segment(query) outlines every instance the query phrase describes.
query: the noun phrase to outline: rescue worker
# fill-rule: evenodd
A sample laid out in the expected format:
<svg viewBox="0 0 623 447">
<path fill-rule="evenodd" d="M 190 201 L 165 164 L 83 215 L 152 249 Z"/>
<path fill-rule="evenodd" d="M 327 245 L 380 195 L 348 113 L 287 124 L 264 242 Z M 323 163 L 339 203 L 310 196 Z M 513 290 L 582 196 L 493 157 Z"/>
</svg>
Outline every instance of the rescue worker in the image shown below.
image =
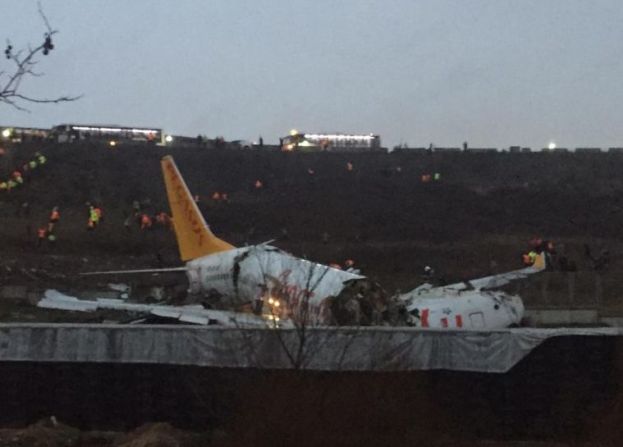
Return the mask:
<svg viewBox="0 0 623 447">
<path fill-rule="evenodd" d="M 40 247 L 44 239 L 45 241 L 47 234 L 47 229 L 44 227 L 39 227 L 37 231 L 37 247 Z"/>
<path fill-rule="evenodd" d="M 528 265 L 533 265 L 536 261 L 538 254 L 535 250 L 531 250 L 528 254 L 529 262 L 530 264 Z"/>
<path fill-rule="evenodd" d="M 166 228 L 170 227 L 171 219 L 169 215 L 166 212 L 162 211 L 156 215 L 156 222 L 161 226 Z"/>
<path fill-rule="evenodd" d="M 37 152 L 36 151 L 35 156 L 39 165 L 43 165 L 46 163 L 47 159 L 44 155 L 39 152 Z"/>
<path fill-rule="evenodd" d="M 531 266 L 530 257 L 528 253 L 523 253 L 522 256 L 522 261 L 523 265 L 527 266 Z"/>
<path fill-rule="evenodd" d="M 89 215 L 87 227 L 88 230 L 94 230 L 97 226 L 99 222 L 99 216 L 95 209 L 96 208 L 91 205 L 89 207 Z"/>
<path fill-rule="evenodd" d="M 538 237 L 533 237 L 529 242 L 530 247 L 534 250 L 538 249 L 542 244 L 543 242 L 542 238 Z"/>
<path fill-rule="evenodd" d="M 100 206 L 94 206 L 93 209 L 94 212 L 97 216 L 97 223 L 103 221 L 103 212 Z"/>
<path fill-rule="evenodd" d="M 433 268 L 427 265 L 424 268 L 424 275 L 423 275 L 425 279 L 430 280 L 433 278 L 435 273 Z"/>
<path fill-rule="evenodd" d="M 152 220 L 150 216 L 145 213 L 144 212 L 141 216 L 141 221 L 140 219 L 141 226 L 141 230 L 146 230 L 151 228 L 152 224 Z"/>
<path fill-rule="evenodd" d="M 50 214 L 49 219 L 48 228 L 48 232 L 52 232 L 56 223 L 60 220 L 60 214 L 58 206 L 54 206 Z"/>
</svg>

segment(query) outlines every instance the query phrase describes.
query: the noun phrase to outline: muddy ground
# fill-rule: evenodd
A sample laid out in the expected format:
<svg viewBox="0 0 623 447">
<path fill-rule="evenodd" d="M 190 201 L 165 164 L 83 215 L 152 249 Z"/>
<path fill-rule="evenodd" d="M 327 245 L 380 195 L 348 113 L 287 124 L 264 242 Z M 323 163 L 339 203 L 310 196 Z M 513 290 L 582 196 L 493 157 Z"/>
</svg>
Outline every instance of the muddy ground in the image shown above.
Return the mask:
<svg viewBox="0 0 623 447">
<path fill-rule="evenodd" d="M 142 232 L 134 221 L 128 228 L 123 224 L 137 200 L 143 210 L 152 214 L 167 209 L 159 162 L 163 155 L 172 154 L 215 234 L 237 246 L 275 239 L 275 245 L 323 264 L 353 259 L 363 273 L 379 281 L 389 293 L 408 290 L 423 282 L 421 275 L 424 265 L 433 265 L 439 280 L 448 282 L 520 268 L 520 255 L 534 235 L 554 240 L 559 253 L 575 263 L 577 272 L 553 271 L 511 287 L 522 294 L 527 306 L 596 306 L 609 315 L 621 314 L 623 251 L 622 225 L 623 155 L 546 153 L 524 154 L 407 153 L 375 154 L 311 154 L 200 148 L 108 147 L 88 143 L 75 145 L 33 145 L 6 147 L 7 153 L 0 161 L 0 175 L 7 179 L 13 167 L 20 166 L 38 149 L 48 156 L 47 164 L 25 175 L 25 184 L 9 193 L 0 191 L 0 279 L 2 286 L 25 286 L 31 299 L 0 302 L 0 321 L 101 321 L 119 316 L 42 311 L 31 305 L 45 288 L 54 287 L 70 292 L 105 287 L 107 281 L 79 278 L 79 271 L 174 266 L 180 265 L 172 232 L 161 228 Z M 433 377 L 435 389 L 452 410 L 437 409 L 441 422 L 425 433 L 437 438 L 419 439 L 402 411 L 409 411 L 409 404 L 385 402 L 381 390 L 377 396 L 379 407 L 395 419 L 385 422 L 379 409 L 375 431 L 367 431 L 372 446 L 374 433 L 395 444 L 461 445 L 461 428 L 470 432 L 465 445 L 495 445 L 500 436 L 488 437 L 487 422 L 520 425 L 528 413 L 508 414 L 500 418 L 494 410 L 506 411 L 487 400 L 479 404 L 472 424 L 459 424 L 456 433 L 441 424 L 461 420 L 449 396 L 444 394 L 444 377 Z M 612 397 L 596 403 L 605 431 L 594 420 L 576 437 L 569 429 L 588 418 L 582 409 L 585 402 L 574 400 L 573 388 L 555 388 L 556 411 L 563 411 L 567 400 L 573 401 L 576 413 L 560 416 L 560 423 L 549 437 L 547 409 L 538 412 L 539 435 L 502 436 L 506 445 L 591 445 L 590 439 L 605 438 L 605 445 L 613 445 L 612 427 L 620 426 L 619 383 L 609 375 L 606 384 L 591 376 L 589 388 Z M 84 429 L 73 441 L 38 443 L 15 440 L 21 432 L 0 432 L 0 445 L 177 445 L 144 441 L 122 444 L 121 435 L 95 433 L 102 441 L 80 439 L 98 424 L 81 424 L 79 419 L 66 422 Z M 272 430 L 288 430 L 271 416 L 270 424 L 256 411 L 240 414 L 244 445 L 280 443 Z M 225 433 L 188 426 L 183 436 L 197 436 L 204 445 L 237 445 L 228 437 L 237 431 L 228 424 Z M 57 241 L 37 247 L 36 228 L 46 224 L 52 206 L 60 207 L 61 219 L 56 228 Z M 172 275 L 132 279 L 135 290 L 155 284 L 183 293 L 185 279 Z M 23 405 L 40 412 L 26 412 L 19 422 L 20 430 L 55 412 L 53 401 L 42 409 L 31 402 Z M 96 231 L 87 231 L 87 202 L 101 204 L 105 219 Z M 32 375 L 38 384 L 59 371 L 26 369 L 16 376 Z M 78 383 L 82 391 L 86 382 L 73 368 L 59 383 Z M 541 405 L 549 400 L 547 381 L 534 401 Z M 440 181 L 422 182 L 421 174 L 440 172 Z M 553 383 L 560 380 L 537 368 L 532 377 L 545 377 Z M 214 191 L 228 193 L 228 202 L 211 200 Z M 254 372 L 271 387 L 280 379 Z M 249 404 L 252 409 L 270 396 L 263 394 Z M 396 438 L 386 433 L 404 429 L 408 435 Z M 610 368 L 616 361 L 610 353 L 602 368 Z M 478 391 L 486 394 L 488 379 L 480 382 Z M 311 422 L 306 412 L 297 428 Z M 332 438 L 344 445 L 355 445 L 344 438 Z M 150 417 L 123 428 L 130 431 Z M 43 431 L 36 423 L 25 430 Z M 321 443 L 319 434 L 306 444 Z M 258 189 L 253 186 L 258 178 L 264 185 Z M 174 420 L 155 413 L 157 420 Z M 255 416 L 262 422 L 252 430 Z M 386 387 L 393 379 L 378 380 Z M 274 402 L 289 402 L 281 395 Z M 357 437 L 357 445 L 365 445 L 365 440 Z M 374 379 L 362 386 L 375 387 Z M 609 262 L 599 266 L 606 253 Z"/>
</svg>

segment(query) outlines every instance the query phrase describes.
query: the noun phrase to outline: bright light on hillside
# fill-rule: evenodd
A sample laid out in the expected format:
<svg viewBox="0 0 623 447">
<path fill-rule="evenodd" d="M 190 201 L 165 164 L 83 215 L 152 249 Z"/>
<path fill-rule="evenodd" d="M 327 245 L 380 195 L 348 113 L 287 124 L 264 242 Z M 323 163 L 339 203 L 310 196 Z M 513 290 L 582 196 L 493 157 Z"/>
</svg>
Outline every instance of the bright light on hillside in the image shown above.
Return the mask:
<svg viewBox="0 0 623 447">
<path fill-rule="evenodd" d="M 552 150 L 556 148 L 556 143 L 552 141 L 552 142 L 549 143 L 548 147 L 551 151 Z"/>
</svg>

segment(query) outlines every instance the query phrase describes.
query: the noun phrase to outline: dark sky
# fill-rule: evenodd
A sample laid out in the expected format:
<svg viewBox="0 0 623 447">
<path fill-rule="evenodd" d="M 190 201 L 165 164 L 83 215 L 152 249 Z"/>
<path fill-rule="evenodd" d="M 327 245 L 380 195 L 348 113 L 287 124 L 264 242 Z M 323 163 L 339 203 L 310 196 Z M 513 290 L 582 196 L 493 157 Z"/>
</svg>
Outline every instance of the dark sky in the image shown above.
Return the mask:
<svg viewBox="0 0 623 447">
<path fill-rule="evenodd" d="M 67 122 L 154 126 L 175 134 L 223 136 L 227 139 L 258 139 L 273 142 L 293 128 L 309 132 L 328 131 L 378 133 L 388 147 L 405 141 L 412 146 L 458 146 L 467 139 L 471 146 L 506 147 L 513 144 L 541 148 L 553 140 L 560 146 L 623 146 L 623 129 L 620 110 L 623 100 L 623 3 L 619 0 L 305 0 L 149 0 L 41 0 L 52 26 L 59 30 L 54 51 L 39 64 L 46 76 L 24 82 L 23 93 L 34 95 L 84 94 L 80 101 L 61 105 L 31 105 L 31 113 L 19 112 L 6 105 L 0 106 L 1 125 L 46 126 Z M 44 31 L 35 0 L 3 0 L 0 30 L 16 47 L 39 42 Z"/>
</svg>

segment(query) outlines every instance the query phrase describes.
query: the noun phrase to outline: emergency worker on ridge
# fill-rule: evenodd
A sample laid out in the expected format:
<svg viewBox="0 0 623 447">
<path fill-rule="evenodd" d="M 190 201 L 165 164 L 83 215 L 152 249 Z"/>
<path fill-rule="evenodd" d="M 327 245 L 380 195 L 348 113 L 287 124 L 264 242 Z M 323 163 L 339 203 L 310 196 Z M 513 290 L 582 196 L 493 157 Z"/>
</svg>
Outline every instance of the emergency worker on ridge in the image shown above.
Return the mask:
<svg viewBox="0 0 623 447">
<path fill-rule="evenodd" d="M 144 213 L 141 216 L 140 222 L 141 226 L 141 230 L 145 230 L 150 229 L 152 225 L 152 221 L 151 217 L 148 214 Z"/>
<path fill-rule="evenodd" d="M 45 240 L 47 236 L 47 229 L 44 227 L 39 227 L 37 231 L 37 247 L 40 247 L 44 239 Z"/>
<path fill-rule="evenodd" d="M 60 220 L 60 216 L 59 207 L 55 205 L 50 213 L 48 225 L 48 232 L 52 234 L 55 224 Z"/>
<path fill-rule="evenodd" d="M 93 230 L 97 227 L 99 220 L 99 216 L 95 209 L 91 204 L 89 207 L 89 215 L 87 227 L 88 230 Z"/>
</svg>

